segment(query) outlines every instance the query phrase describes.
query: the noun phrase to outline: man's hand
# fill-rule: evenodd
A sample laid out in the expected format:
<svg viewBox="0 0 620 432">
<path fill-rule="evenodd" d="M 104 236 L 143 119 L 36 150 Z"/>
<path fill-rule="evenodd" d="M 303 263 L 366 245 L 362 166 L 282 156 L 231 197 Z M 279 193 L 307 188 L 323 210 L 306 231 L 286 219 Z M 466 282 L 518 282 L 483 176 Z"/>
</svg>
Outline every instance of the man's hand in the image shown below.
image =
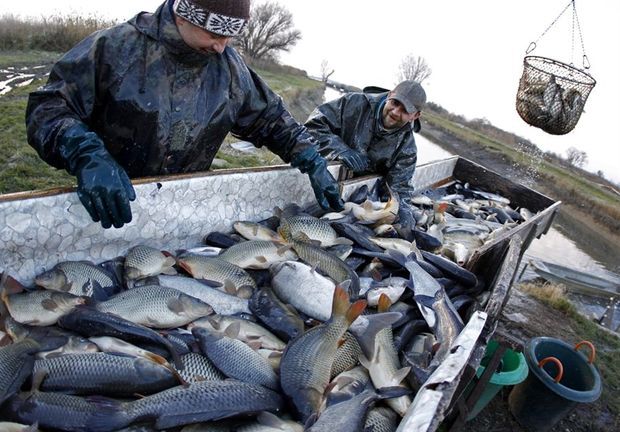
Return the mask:
<svg viewBox="0 0 620 432">
<path fill-rule="evenodd" d="M 339 155 L 338 154 L 338 159 L 344 163 L 350 170 L 357 173 L 362 172 L 368 170 L 370 163 L 368 157 L 357 151 L 352 149 L 348 149 Z"/>
<path fill-rule="evenodd" d="M 67 130 L 59 140 L 59 155 L 64 160 L 68 172 L 76 177 L 78 182 L 77 195 L 94 222 L 101 222 L 102 226 L 106 229 L 112 226 L 119 228 L 132 220 L 130 201 L 135 200 L 136 195 L 129 178 L 124 170 L 107 151 L 102 140 L 82 123 L 78 123 Z"/>
<path fill-rule="evenodd" d="M 83 162 L 79 164 L 76 173 L 78 184 L 78 197 L 94 221 L 100 222 L 105 229 L 112 227 L 119 228 L 132 220 L 130 201 L 135 200 L 136 194 L 125 170 L 104 150 L 100 152 L 91 153 L 81 158 Z"/>
<path fill-rule="evenodd" d="M 307 173 L 308 175 L 318 203 L 324 210 L 332 209 L 339 211 L 344 210 L 344 203 L 340 197 L 339 185 L 327 169 L 327 163 L 313 147 L 310 147 L 295 156 L 291 162 L 292 166 L 299 168 L 303 173 Z"/>
</svg>

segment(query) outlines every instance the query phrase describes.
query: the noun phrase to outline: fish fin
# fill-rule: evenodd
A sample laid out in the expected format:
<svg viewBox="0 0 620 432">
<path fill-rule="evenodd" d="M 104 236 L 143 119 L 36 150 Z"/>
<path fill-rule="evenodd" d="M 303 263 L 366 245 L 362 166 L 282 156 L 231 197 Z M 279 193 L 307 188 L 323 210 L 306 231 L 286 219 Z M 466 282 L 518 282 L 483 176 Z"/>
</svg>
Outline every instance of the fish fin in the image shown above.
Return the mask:
<svg viewBox="0 0 620 432">
<path fill-rule="evenodd" d="M 373 280 L 377 282 L 379 282 L 383 279 L 382 278 L 381 274 L 376 268 L 371 270 L 370 275 Z"/>
<path fill-rule="evenodd" d="M 218 281 L 216 281 L 208 279 L 194 279 L 196 280 L 203 284 L 212 288 L 220 288 L 224 286 L 224 284 Z"/>
<path fill-rule="evenodd" d="M 250 285 L 241 285 L 237 290 L 235 294 L 238 297 L 243 299 L 247 299 L 251 298 L 254 293 L 254 287 Z"/>
<path fill-rule="evenodd" d="M 131 420 L 126 412 L 123 408 L 123 403 L 113 399 L 100 396 L 87 396 L 85 399 L 88 403 L 94 405 L 93 413 L 88 419 L 85 424 L 86 430 L 116 430 L 124 428 L 130 424 Z"/>
<path fill-rule="evenodd" d="M 313 244 L 313 240 L 305 233 L 301 231 L 299 231 L 294 233 L 293 238 L 294 240 L 303 242 L 304 243 Z"/>
<path fill-rule="evenodd" d="M 340 338 L 337 342 L 337 347 L 339 348 L 346 343 L 346 339 L 342 338 Z"/>
<path fill-rule="evenodd" d="M 177 379 L 181 385 L 186 384 L 187 383 L 177 370 L 171 366 L 165 358 L 159 355 L 152 353 L 148 352 L 144 354 L 144 357 L 153 362 L 161 365 L 170 371 Z"/>
<path fill-rule="evenodd" d="M 163 274 L 168 275 L 175 275 L 178 273 L 176 269 L 174 267 L 170 266 L 162 271 Z"/>
<path fill-rule="evenodd" d="M 1 277 L 0 278 L 0 290 L 2 293 L 2 299 L 11 294 L 15 294 L 27 291 L 25 287 L 19 282 L 5 272 L 4 273 L 0 273 Z"/>
<path fill-rule="evenodd" d="M 360 354 L 359 356 L 359 360 L 361 365 L 369 371 L 372 366 L 371 362 L 364 354 Z"/>
<path fill-rule="evenodd" d="M 50 311 L 55 311 L 59 306 L 54 300 L 50 299 L 46 299 L 42 301 L 41 300 L 41 304 L 44 309 Z"/>
<path fill-rule="evenodd" d="M 292 249 L 292 246 L 287 244 L 284 245 L 279 247 L 278 248 L 276 252 L 279 256 L 284 256 L 284 255 L 287 251 Z"/>
<path fill-rule="evenodd" d="M 347 245 L 353 245 L 354 243 L 353 241 L 345 237 L 337 237 L 334 241 L 333 243 L 336 245 L 336 244 Z"/>
<path fill-rule="evenodd" d="M 365 316 L 367 323 L 364 327 L 351 327 L 349 330 L 357 339 L 363 352 L 366 357 L 372 359 L 374 355 L 375 347 L 375 341 L 377 333 L 383 329 L 391 326 L 401 318 L 402 314 L 398 312 L 386 312 Z"/>
<path fill-rule="evenodd" d="M 224 291 L 228 294 L 233 295 L 237 295 L 237 288 L 233 282 L 229 279 L 226 279 L 224 282 Z"/>
<path fill-rule="evenodd" d="M 179 314 L 185 311 L 185 308 L 183 302 L 178 298 L 175 298 L 168 300 L 167 305 L 168 309 L 176 314 Z"/>
<path fill-rule="evenodd" d="M 292 240 L 292 229 L 289 222 L 286 219 L 282 218 L 280 220 L 280 225 L 277 230 L 278 234 L 286 241 L 288 241 Z"/>
<path fill-rule="evenodd" d="M 304 425 L 304 429 L 302 430 L 307 431 L 318 419 L 318 415 L 317 413 L 313 413 L 305 420 Z"/>
<path fill-rule="evenodd" d="M 194 276 L 190 265 L 185 262 L 181 260 L 178 260 L 177 263 L 181 269 L 182 269 L 192 276 Z"/>
<path fill-rule="evenodd" d="M 236 321 L 228 325 L 224 331 L 224 334 L 228 337 L 233 339 L 237 339 L 239 337 L 240 329 L 240 322 Z"/>
<path fill-rule="evenodd" d="M 160 251 L 166 258 L 170 257 L 174 258 L 174 255 L 170 252 L 166 250 L 162 250 Z"/>
<path fill-rule="evenodd" d="M 413 392 L 413 390 L 409 388 L 401 386 L 387 386 L 376 389 L 376 392 L 380 399 L 388 399 L 411 395 Z"/>
<path fill-rule="evenodd" d="M 345 316 L 350 306 L 350 301 L 349 296 L 346 289 L 339 284 L 335 287 L 333 296 L 332 307 L 332 317 L 339 316 Z"/>
<path fill-rule="evenodd" d="M 261 255 L 262 256 L 258 256 L 255 258 L 259 263 L 264 264 L 268 262 L 268 259 L 266 257 Z"/>
<path fill-rule="evenodd" d="M 49 373 L 48 369 L 44 367 L 39 369 L 33 374 L 32 379 L 31 393 L 38 392 L 40 388 L 42 383 L 46 377 Z"/>
<path fill-rule="evenodd" d="M 248 346 L 255 351 L 256 351 L 262 347 L 262 344 L 260 340 L 250 340 L 252 341 L 247 341 L 246 344 Z"/>
<path fill-rule="evenodd" d="M 257 417 L 258 423 L 264 426 L 272 429 L 285 430 L 284 426 L 284 422 L 278 417 L 276 415 L 266 411 L 262 411 Z"/>
<path fill-rule="evenodd" d="M 272 351 L 268 356 L 268 358 L 273 359 L 277 358 L 281 358 L 283 355 L 283 353 L 278 351 Z"/>
<path fill-rule="evenodd" d="M 407 376 L 410 372 L 412 367 L 408 366 L 400 369 L 396 371 L 393 377 L 394 382 L 392 383 L 395 385 L 399 385 Z"/>
<path fill-rule="evenodd" d="M 350 325 L 356 318 L 362 314 L 365 309 L 367 305 L 367 300 L 359 300 L 352 304 L 346 314 L 346 320 Z"/>
<path fill-rule="evenodd" d="M 378 303 L 377 309 L 379 313 L 386 312 L 388 312 L 390 307 L 391 307 L 392 303 L 389 297 L 384 293 L 382 293 L 379 298 Z"/>
</svg>

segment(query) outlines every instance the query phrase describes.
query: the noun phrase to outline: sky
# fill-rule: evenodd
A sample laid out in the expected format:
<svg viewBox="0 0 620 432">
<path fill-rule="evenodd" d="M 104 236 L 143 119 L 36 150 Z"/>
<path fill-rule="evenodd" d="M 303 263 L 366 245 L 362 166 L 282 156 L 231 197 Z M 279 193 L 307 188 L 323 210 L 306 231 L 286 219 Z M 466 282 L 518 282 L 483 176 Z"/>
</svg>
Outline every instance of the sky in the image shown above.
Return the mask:
<svg viewBox="0 0 620 432">
<path fill-rule="evenodd" d="M 531 54 L 550 58 L 582 68 L 582 50 L 577 29 L 573 47 L 571 6 L 540 40 L 541 35 L 568 4 L 569 0 L 394 0 L 382 2 L 362 0 L 279 1 L 292 12 L 295 26 L 302 32 L 302 40 L 289 52 L 281 56 L 281 62 L 306 70 L 311 75 L 320 75 L 323 60 L 335 71 L 330 79 L 359 87 L 374 85 L 390 88 L 397 83 L 398 66 L 407 55 L 422 56 L 433 71 L 424 84 L 429 100 L 468 119 L 485 118 L 496 126 L 530 140 L 544 151 L 550 151 L 565 157 L 568 148 L 573 147 L 588 153 L 588 164 L 585 168 L 593 172 L 602 171 L 607 178 L 620 183 L 620 138 L 615 125 L 620 119 L 620 0 L 575 0 L 585 51 L 591 66 L 589 73 L 598 81 L 586 103 L 584 112 L 574 130 L 563 136 L 553 136 L 525 123 L 515 111 L 515 98 L 523 67 L 523 60 L 530 42 L 538 40 L 537 47 Z M 154 11 L 162 0 L 92 0 L 88 3 L 81 0 L 21 0 L 17 2 L 4 2 L 2 12 L 35 17 L 54 12 L 89 14 L 125 20 L 142 10 Z"/>
</svg>

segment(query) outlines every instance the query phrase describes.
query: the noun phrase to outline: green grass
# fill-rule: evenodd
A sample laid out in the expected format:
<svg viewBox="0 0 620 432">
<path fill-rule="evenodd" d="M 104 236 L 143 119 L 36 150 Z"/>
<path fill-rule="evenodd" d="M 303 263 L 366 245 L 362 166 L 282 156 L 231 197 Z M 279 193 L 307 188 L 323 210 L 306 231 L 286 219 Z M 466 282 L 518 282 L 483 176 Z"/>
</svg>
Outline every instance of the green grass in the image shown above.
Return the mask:
<svg viewBox="0 0 620 432">
<path fill-rule="evenodd" d="M 64 172 L 51 167 L 41 160 L 34 149 L 26 143 L 26 130 L 24 117 L 28 94 L 42 83 L 33 81 L 30 85 L 12 90 L 9 94 L 0 97 L 0 194 L 19 191 L 41 189 L 63 186 L 69 186 L 74 184 L 74 179 Z"/>
<path fill-rule="evenodd" d="M 0 51 L 0 68 L 4 68 L 11 66 L 31 65 L 39 63 L 42 64 L 54 62 L 60 58 L 61 53 L 42 51 L 38 51 Z"/>
</svg>

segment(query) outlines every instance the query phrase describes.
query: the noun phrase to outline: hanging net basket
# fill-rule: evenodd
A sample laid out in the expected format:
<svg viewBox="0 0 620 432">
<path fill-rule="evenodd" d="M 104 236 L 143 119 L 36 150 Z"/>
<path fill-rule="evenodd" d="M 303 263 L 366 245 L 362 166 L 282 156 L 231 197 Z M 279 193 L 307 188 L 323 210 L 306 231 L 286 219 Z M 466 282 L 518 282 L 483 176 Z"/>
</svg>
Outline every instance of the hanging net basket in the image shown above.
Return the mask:
<svg viewBox="0 0 620 432">
<path fill-rule="evenodd" d="M 539 128 L 550 134 L 561 135 L 568 133 L 574 128 L 580 117 L 587 99 L 596 82 L 590 75 L 583 71 L 567 64 L 544 57 L 534 56 L 525 56 L 524 61 L 524 69 L 519 85 L 516 102 L 516 109 L 523 120 L 529 124 Z"/>
</svg>

